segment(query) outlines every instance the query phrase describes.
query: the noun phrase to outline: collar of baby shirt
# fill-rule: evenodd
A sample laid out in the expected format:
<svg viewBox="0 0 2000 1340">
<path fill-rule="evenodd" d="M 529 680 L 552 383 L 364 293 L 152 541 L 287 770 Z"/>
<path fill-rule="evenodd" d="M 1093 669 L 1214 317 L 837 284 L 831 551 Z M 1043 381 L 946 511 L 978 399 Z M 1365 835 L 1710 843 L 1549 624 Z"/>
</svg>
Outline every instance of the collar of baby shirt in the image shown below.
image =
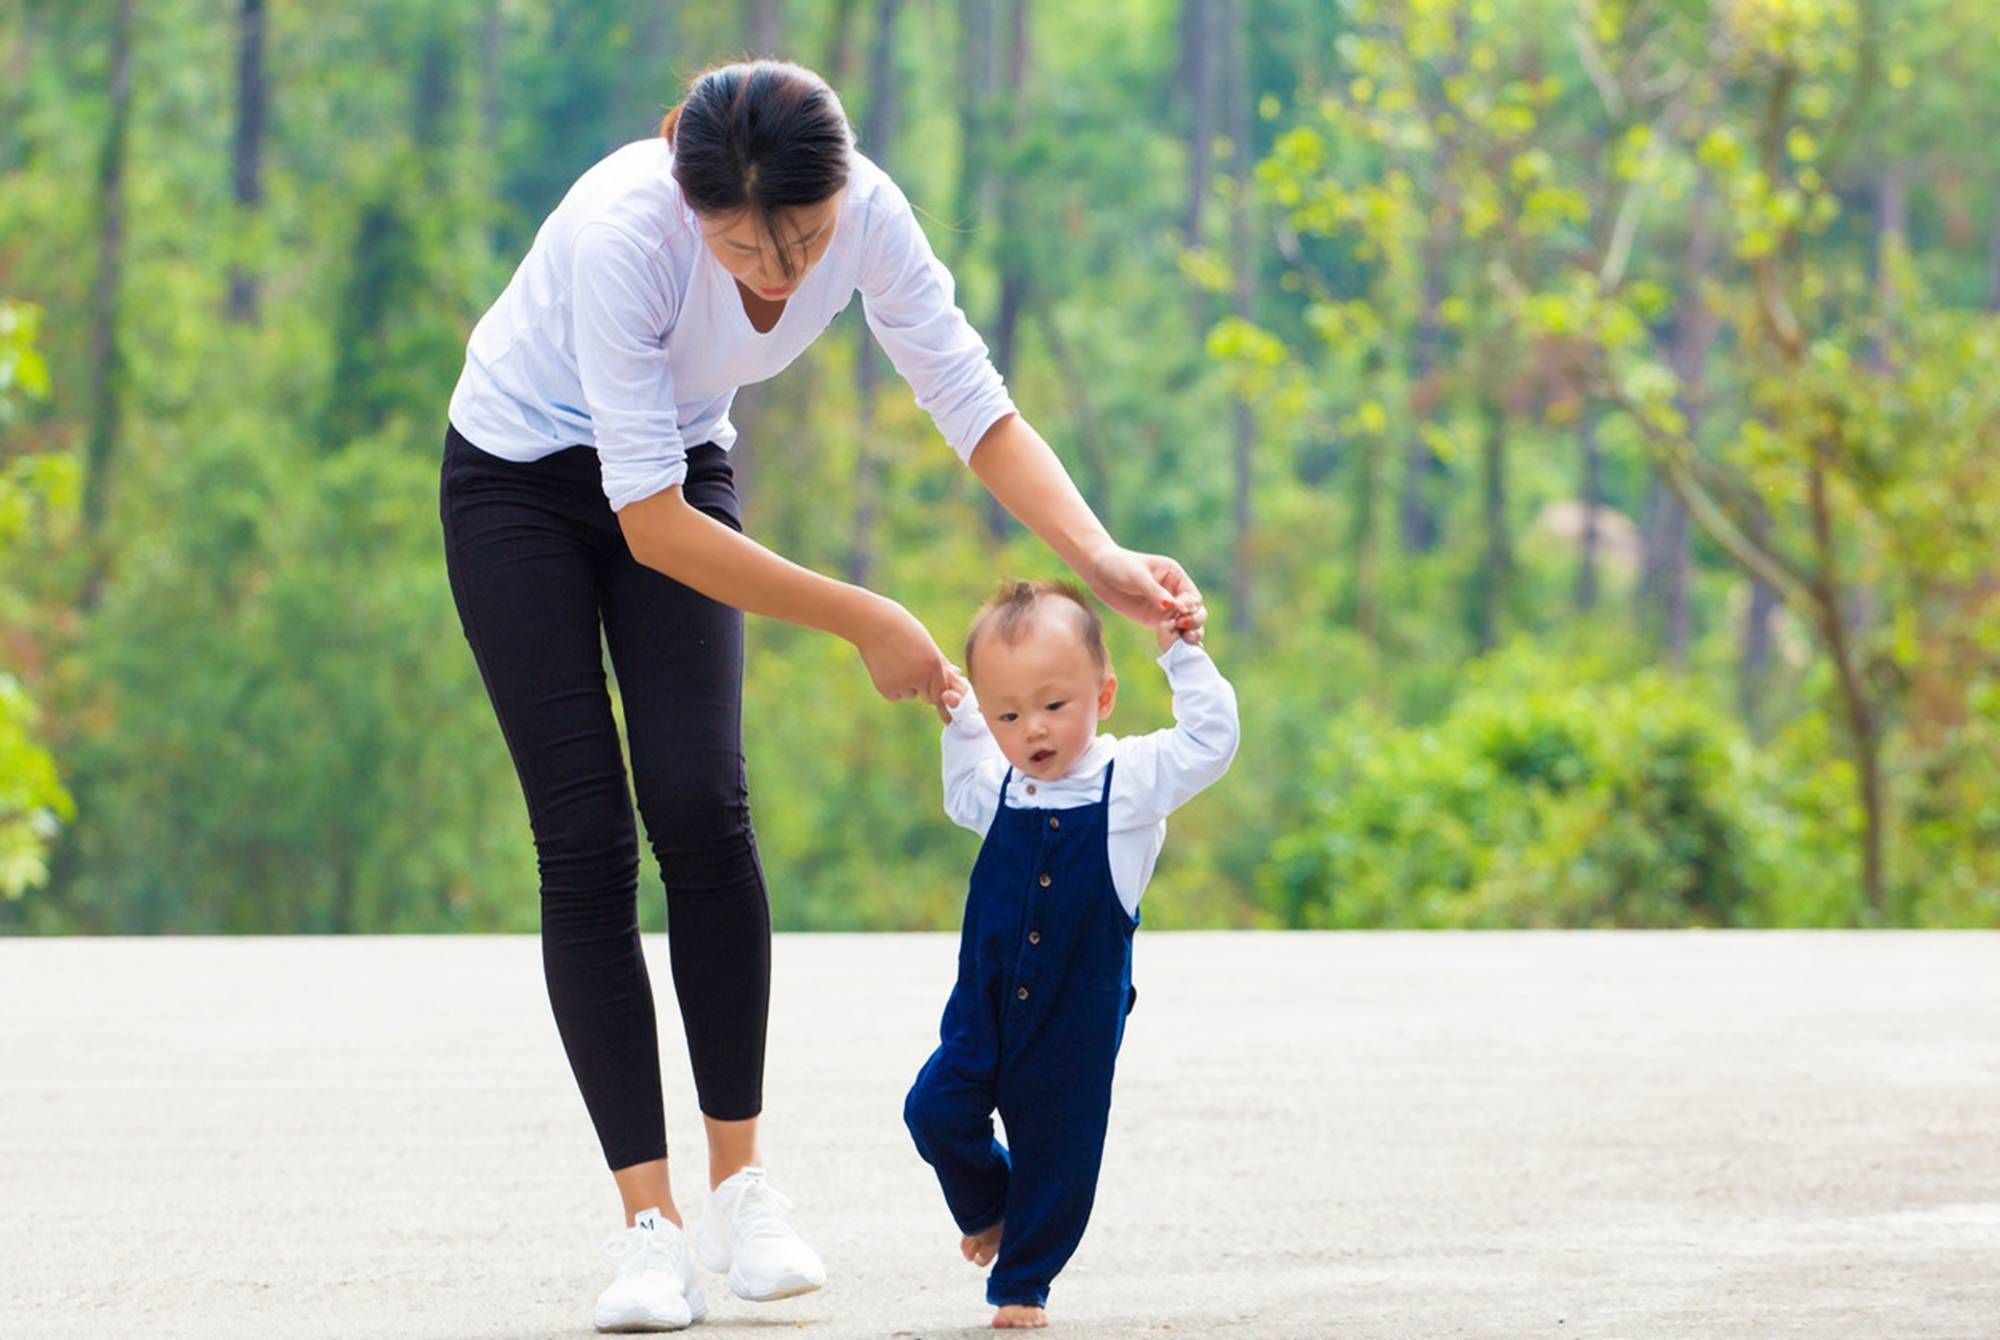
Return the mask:
<svg viewBox="0 0 2000 1340">
<path fill-rule="evenodd" d="M 1098 735 L 1086 752 L 1063 776 L 1053 779 L 1034 778 L 1015 770 L 1007 786 L 1006 803 L 1017 808 L 1067 808 L 1097 801 L 1101 788 L 1104 769 L 1115 759 L 1117 738 L 1109 735 Z"/>
</svg>

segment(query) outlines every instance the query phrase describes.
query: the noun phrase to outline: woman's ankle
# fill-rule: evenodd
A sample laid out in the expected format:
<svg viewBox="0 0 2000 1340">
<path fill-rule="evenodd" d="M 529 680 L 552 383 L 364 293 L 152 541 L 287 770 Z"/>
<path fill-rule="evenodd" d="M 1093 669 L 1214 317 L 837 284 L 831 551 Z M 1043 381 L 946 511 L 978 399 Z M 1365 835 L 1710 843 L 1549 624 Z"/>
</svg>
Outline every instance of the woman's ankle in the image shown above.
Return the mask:
<svg viewBox="0 0 2000 1340">
<path fill-rule="evenodd" d="M 746 1168 L 763 1166 L 757 1142 L 758 1117 L 735 1121 L 726 1121 L 704 1116 L 708 1144 L 710 1189 L 714 1190 L 725 1180 Z"/>
<path fill-rule="evenodd" d="M 631 1226 L 642 1211 L 655 1210 L 664 1218 L 678 1226 L 682 1223 L 672 1197 L 667 1160 L 663 1158 L 615 1169 L 613 1175 L 619 1191 L 627 1225 Z"/>
</svg>

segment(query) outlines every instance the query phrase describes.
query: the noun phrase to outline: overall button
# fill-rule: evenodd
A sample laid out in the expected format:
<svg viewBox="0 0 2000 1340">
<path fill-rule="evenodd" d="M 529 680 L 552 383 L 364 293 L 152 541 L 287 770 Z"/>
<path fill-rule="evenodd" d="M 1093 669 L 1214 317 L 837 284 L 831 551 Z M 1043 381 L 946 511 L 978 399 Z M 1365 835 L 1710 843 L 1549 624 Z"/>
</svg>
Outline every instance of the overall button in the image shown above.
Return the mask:
<svg viewBox="0 0 2000 1340">
<path fill-rule="evenodd" d="M 1039 876 L 1039 883 L 1040 887 L 1047 888 L 1051 886 L 1052 882 L 1052 876 L 1045 872 Z"/>
<path fill-rule="evenodd" d="M 1026 1000 L 1029 995 L 1028 987 L 1022 986 L 1018 988 L 1016 993 L 1017 999 Z"/>
<path fill-rule="evenodd" d="M 1028 942 L 1032 945 L 1036 945 L 1040 943 L 1041 937 L 1038 930 L 1031 930 L 1027 936 Z"/>
<path fill-rule="evenodd" d="M 1049 827 L 1052 829 L 1059 829 L 1061 826 L 1059 816 L 1051 815 L 1049 819 Z"/>
</svg>

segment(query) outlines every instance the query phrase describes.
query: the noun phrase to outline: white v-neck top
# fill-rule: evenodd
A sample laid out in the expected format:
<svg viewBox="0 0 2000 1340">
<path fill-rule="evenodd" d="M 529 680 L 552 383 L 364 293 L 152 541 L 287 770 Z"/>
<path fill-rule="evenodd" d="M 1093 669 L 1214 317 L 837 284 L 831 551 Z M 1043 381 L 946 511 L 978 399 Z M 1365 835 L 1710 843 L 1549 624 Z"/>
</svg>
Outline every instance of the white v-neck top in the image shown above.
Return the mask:
<svg viewBox="0 0 2000 1340">
<path fill-rule="evenodd" d="M 728 412 L 737 388 L 769 378 L 790 365 L 860 291 L 867 324 L 959 457 L 967 459 L 985 431 L 1014 407 L 982 341 L 955 302 L 953 278 L 932 251 L 903 193 L 876 164 L 855 151 L 832 242 L 765 334 L 752 327 L 733 279 L 709 251 L 672 175 L 668 142 L 656 137 L 618 149 L 583 174 L 545 221 L 506 289 L 474 328 L 449 418 L 465 438 L 495 456 L 526 462 L 581 443 L 597 448 L 606 496 L 615 510 L 682 481 L 688 445 L 735 443 Z"/>
</svg>

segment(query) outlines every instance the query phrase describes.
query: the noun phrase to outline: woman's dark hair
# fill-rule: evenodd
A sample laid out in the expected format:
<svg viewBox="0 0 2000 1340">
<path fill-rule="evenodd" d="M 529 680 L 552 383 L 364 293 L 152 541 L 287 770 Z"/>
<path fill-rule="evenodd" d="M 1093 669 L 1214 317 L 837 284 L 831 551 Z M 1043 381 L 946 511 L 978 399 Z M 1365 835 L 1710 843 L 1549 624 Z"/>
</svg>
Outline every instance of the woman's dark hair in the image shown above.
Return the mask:
<svg viewBox="0 0 2000 1340">
<path fill-rule="evenodd" d="M 790 209 L 819 204 L 847 184 L 853 135 L 839 98 L 819 74 L 788 61 L 758 60 L 714 67 L 695 77 L 681 103 L 667 113 L 659 131 L 673 148 L 673 174 L 689 206 L 703 216 L 722 217 L 752 210 L 775 249 L 786 278 L 794 276 L 792 246 L 779 244 L 777 217 Z"/>
</svg>

